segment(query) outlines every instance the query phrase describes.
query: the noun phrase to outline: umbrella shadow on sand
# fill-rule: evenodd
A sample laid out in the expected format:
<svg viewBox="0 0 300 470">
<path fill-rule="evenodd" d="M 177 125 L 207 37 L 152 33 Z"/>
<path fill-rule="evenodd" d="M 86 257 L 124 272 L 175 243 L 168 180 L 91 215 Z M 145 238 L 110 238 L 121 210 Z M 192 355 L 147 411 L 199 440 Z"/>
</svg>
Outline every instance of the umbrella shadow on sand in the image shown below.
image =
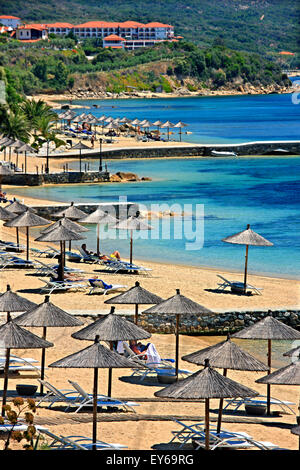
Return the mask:
<svg viewBox="0 0 300 470">
<path fill-rule="evenodd" d="M 245 293 L 241 291 L 240 293 L 238 292 L 234 292 L 227 290 L 229 291 L 222 290 L 222 291 L 218 289 L 210 289 L 206 288 L 208 289 L 204 289 L 204 291 L 213 293 L 218 294 L 226 294 L 237 296 L 241 296 L 245 297 L 245 295 L 248 296 L 253 296 L 253 293 L 251 292 L 250 291 Z"/>
<path fill-rule="evenodd" d="M 159 383 L 157 377 L 146 377 L 142 382 L 139 377 L 131 376 L 123 376 L 118 379 L 122 382 L 138 385 L 145 386 L 158 386 L 162 387 L 162 384 Z"/>
</svg>

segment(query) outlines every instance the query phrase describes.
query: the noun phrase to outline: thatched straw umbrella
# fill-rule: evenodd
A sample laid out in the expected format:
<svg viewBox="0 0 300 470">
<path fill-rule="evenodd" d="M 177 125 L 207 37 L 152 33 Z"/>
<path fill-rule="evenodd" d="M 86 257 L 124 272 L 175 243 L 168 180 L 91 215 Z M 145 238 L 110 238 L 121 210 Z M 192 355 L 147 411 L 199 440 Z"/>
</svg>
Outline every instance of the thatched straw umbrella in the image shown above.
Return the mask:
<svg viewBox="0 0 300 470">
<path fill-rule="evenodd" d="M 205 446 L 206 450 L 209 450 L 209 400 L 212 398 L 222 398 L 249 397 L 253 397 L 258 395 L 258 393 L 249 388 L 242 385 L 228 378 L 223 376 L 209 366 L 209 360 L 205 359 L 205 368 L 184 379 L 169 386 L 153 394 L 156 396 L 165 398 L 192 399 L 205 399 Z"/>
<path fill-rule="evenodd" d="M 6 415 L 4 407 L 6 403 L 7 392 L 8 384 L 8 379 L 10 356 L 10 349 L 24 349 L 45 348 L 53 346 L 53 344 L 40 338 L 32 333 L 26 330 L 15 324 L 15 322 L 11 320 L 9 314 L 7 323 L 6 323 L 0 327 L 0 340 L 1 344 L 6 350 L 6 358 L 4 372 L 4 385 L 3 389 L 2 410 L 2 416 Z"/>
<path fill-rule="evenodd" d="M 80 233 L 89 231 L 88 229 L 73 221 L 64 215 L 63 217 L 48 227 L 40 231 L 44 234 L 48 233 L 52 230 L 58 228 L 60 223 L 66 228 L 69 230 Z"/>
<path fill-rule="evenodd" d="M 111 215 L 106 211 L 103 211 L 99 206 L 95 211 L 88 215 L 78 220 L 80 223 L 93 224 L 97 224 L 97 254 L 99 257 L 100 251 L 100 225 L 106 225 L 111 226 L 117 223 L 117 219 Z"/>
<path fill-rule="evenodd" d="M 148 309 L 142 312 L 144 313 L 167 314 L 171 314 L 176 315 L 176 327 L 175 331 L 176 339 L 176 351 L 175 370 L 175 374 L 178 380 L 179 351 L 179 327 L 180 315 L 202 315 L 213 314 L 213 312 L 201 305 L 188 298 L 181 294 L 179 289 L 176 289 L 176 293 L 175 295 Z"/>
<path fill-rule="evenodd" d="M 93 401 L 93 435 L 92 433 L 93 444 L 96 444 L 97 438 L 97 405 L 98 383 L 98 368 L 129 368 L 138 367 L 134 362 L 116 353 L 111 351 L 106 347 L 102 346 L 99 342 L 99 338 L 97 335 L 94 344 L 76 353 L 59 360 L 49 365 L 49 367 L 68 368 L 90 368 L 94 369 Z M 94 445 L 92 450 L 96 450 L 96 446 Z"/>
<path fill-rule="evenodd" d="M 293 340 L 300 339 L 300 332 L 287 325 L 280 321 L 272 317 L 272 312 L 269 312 L 269 315 L 252 325 L 232 335 L 233 339 L 234 338 L 257 340 L 268 340 L 268 351 L 267 355 L 268 359 L 269 374 L 271 373 L 272 361 L 272 340 Z M 267 414 L 270 414 L 271 398 L 271 388 L 269 383 L 267 386 Z"/>
<path fill-rule="evenodd" d="M 7 319 L 10 313 L 14 312 L 23 312 L 35 308 L 37 304 L 11 291 L 10 285 L 7 285 L 7 291 L 0 295 L 0 312 L 7 312 Z"/>
<path fill-rule="evenodd" d="M 11 143 L 5 145 L 9 147 L 9 160 L 11 160 L 11 149 L 13 148 L 16 154 L 17 152 L 18 154 L 18 149 L 24 145 L 25 145 L 25 142 L 21 141 L 17 139 L 17 140 L 11 142 Z"/>
<path fill-rule="evenodd" d="M 228 335 L 227 340 L 182 357 L 185 361 L 199 365 L 204 365 L 207 358 L 211 366 L 217 368 L 223 368 L 223 376 L 227 376 L 227 369 L 246 371 L 268 371 L 268 367 L 260 361 L 248 353 L 242 350 L 240 347 L 230 340 L 230 336 Z M 218 418 L 217 431 L 220 434 L 223 406 L 223 398 L 220 398 Z"/>
<path fill-rule="evenodd" d="M 169 129 L 174 127 L 175 126 L 172 122 L 168 121 L 165 122 L 165 123 L 161 125 L 161 128 L 167 128 L 167 129 L 168 141 L 169 139 L 169 133 L 170 135 Z"/>
<path fill-rule="evenodd" d="M 2 180 L 3 176 L 10 176 L 14 174 L 14 173 L 11 169 L 6 166 L 2 165 L 0 165 L 0 190 L 2 190 Z"/>
<path fill-rule="evenodd" d="M 296 385 L 300 386 L 300 354 L 297 361 L 290 364 L 277 370 L 272 373 L 255 381 L 258 383 L 277 385 L 288 385 L 292 386 Z M 298 408 L 299 414 L 298 420 L 300 420 L 300 400 L 299 402 Z M 300 440 L 298 444 L 300 445 Z"/>
<path fill-rule="evenodd" d="M 89 147 L 80 141 L 80 142 L 73 146 L 73 149 L 79 149 L 79 172 L 82 173 L 81 164 L 81 154 L 82 150 L 88 150 L 91 148 Z"/>
<path fill-rule="evenodd" d="M 97 335 L 99 336 L 99 340 L 109 342 L 111 351 L 113 348 L 113 342 L 118 341 L 125 341 L 147 339 L 151 337 L 151 334 L 129 321 L 114 313 L 115 307 L 111 307 L 110 313 L 102 316 L 97 320 L 81 330 L 72 334 L 71 336 L 76 339 L 85 340 L 90 340 L 94 341 Z M 108 384 L 108 396 L 111 396 L 112 384 L 112 368 L 109 369 Z"/>
<path fill-rule="evenodd" d="M 15 319 L 15 323 L 20 326 L 31 327 L 43 327 L 43 333 L 42 338 L 46 341 L 47 327 L 71 327 L 83 325 L 83 322 L 56 306 L 50 302 L 50 296 L 46 294 L 44 302 L 22 314 Z M 42 349 L 41 366 L 41 379 L 44 380 L 45 364 L 45 348 Z M 40 386 L 40 393 L 43 394 L 43 383 Z"/>
<path fill-rule="evenodd" d="M 243 231 L 222 239 L 222 241 L 229 243 L 242 245 L 246 245 L 245 263 L 244 274 L 244 292 L 246 292 L 247 284 L 247 279 L 248 257 L 248 251 L 249 245 L 256 246 L 273 246 L 273 243 L 267 240 L 257 233 L 250 229 L 250 224 L 248 224 L 247 229 Z"/>
<path fill-rule="evenodd" d="M 18 147 L 18 152 L 25 153 L 24 171 L 26 175 L 27 172 L 27 152 L 33 153 L 37 151 L 34 148 L 27 144 L 21 145 L 23 146 Z"/>
<path fill-rule="evenodd" d="M 138 323 L 138 310 L 139 304 L 143 305 L 152 304 L 150 305 L 162 303 L 163 299 L 162 298 L 141 287 L 139 282 L 137 280 L 134 286 L 127 291 L 114 297 L 107 300 L 103 303 L 112 304 L 131 304 L 135 305 L 135 319 L 134 319 L 136 326 Z"/>
<path fill-rule="evenodd" d="M 188 125 L 180 121 L 174 125 L 174 128 L 179 128 L 180 141 L 181 143 L 182 137 L 182 130 L 180 130 L 184 127 L 187 127 Z"/>
<path fill-rule="evenodd" d="M 29 227 L 46 225 L 50 225 L 51 221 L 39 216 L 28 209 L 26 211 L 19 215 L 15 218 L 4 223 L 4 226 L 9 227 L 26 227 L 26 259 L 29 260 Z"/>
<path fill-rule="evenodd" d="M 58 280 L 63 282 L 64 278 L 65 254 L 65 242 L 72 240 L 81 240 L 86 238 L 86 237 L 78 233 L 69 230 L 62 225 L 60 221 L 60 222 L 58 227 L 45 234 L 43 234 L 34 240 L 36 241 L 47 242 L 60 242 L 61 256 L 60 254 L 58 273 Z"/>
<path fill-rule="evenodd" d="M 24 212 L 29 209 L 30 211 L 35 212 L 37 212 L 32 208 L 27 206 L 27 205 L 20 203 L 14 196 L 13 200 L 14 201 L 7 206 L 5 206 L 5 209 L 13 213 L 18 215 Z M 17 245 L 19 245 L 19 229 L 20 228 L 16 227 L 16 237 Z"/>
<path fill-rule="evenodd" d="M 135 215 L 131 216 L 127 219 L 119 221 L 113 228 L 125 230 L 129 230 L 130 232 L 130 264 L 132 264 L 133 244 L 133 231 L 147 230 L 151 230 L 153 228 L 145 222 L 144 221 L 140 216 L 140 211 L 137 211 Z"/>
<path fill-rule="evenodd" d="M 53 214 L 54 217 L 62 217 L 64 216 L 72 220 L 78 220 L 86 216 L 86 213 L 84 212 L 80 209 L 75 206 L 73 200 L 70 204 L 70 206 L 65 209 L 61 210 L 58 212 Z"/>
<path fill-rule="evenodd" d="M 40 232 L 44 234 L 48 233 L 59 226 L 59 221 L 67 229 L 77 233 L 80 233 L 89 231 L 88 229 L 73 221 L 69 218 L 64 215 L 63 216 L 63 217 L 58 221 L 52 224 L 48 227 Z M 69 251 L 71 251 L 71 239 L 69 242 Z"/>
<path fill-rule="evenodd" d="M 13 213 L 8 211 L 7 209 L 0 207 L 0 220 L 5 220 L 3 221 L 10 220 L 16 217 L 16 214 Z"/>
<path fill-rule="evenodd" d="M 297 347 L 292 349 L 284 353 L 283 356 L 298 358 L 300 353 L 300 346 Z"/>
</svg>

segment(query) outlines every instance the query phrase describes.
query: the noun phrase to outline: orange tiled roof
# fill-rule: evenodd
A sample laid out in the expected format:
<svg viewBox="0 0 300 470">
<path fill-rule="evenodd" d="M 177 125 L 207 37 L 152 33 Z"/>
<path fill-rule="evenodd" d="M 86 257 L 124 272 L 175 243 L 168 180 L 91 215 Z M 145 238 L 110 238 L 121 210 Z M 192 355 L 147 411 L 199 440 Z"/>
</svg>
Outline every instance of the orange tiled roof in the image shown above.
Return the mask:
<svg viewBox="0 0 300 470">
<path fill-rule="evenodd" d="M 143 26 L 148 27 L 161 27 L 166 28 L 173 27 L 170 25 L 157 22 L 151 22 L 146 24 Z"/>
<path fill-rule="evenodd" d="M 119 23 L 114 22 L 96 21 L 92 21 L 81 24 L 73 26 L 76 28 L 117 28 L 119 25 Z"/>
<path fill-rule="evenodd" d="M 119 36 L 113 34 L 111 35 L 110 35 L 104 38 L 104 41 L 123 41 L 124 43 L 125 39 Z"/>
<path fill-rule="evenodd" d="M 6 15 L 2 15 L 1 14 L 0 19 L 16 19 L 20 20 L 20 18 L 18 17 Z"/>
<path fill-rule="evenodd" d="M 74 25 L 69 23 L 58 22 L 56 23 L 48 23 L 45 25 L 49 28 L 70 28 L 68 29 L 74 28 Z"/>
<path fill-rule="evenodd" d="M 42 31 L 46 29 L 47 29 L 47 25 L 43 24 L 29 24 L 20 26 L 19 27 L 18 29 L 33 29 Z"/>
<path fill-rule="evenodd" d="M 287 51 L 282 51 L 280 52 L 279 53 L 279 54 L 284 55 L 294 55 L 294 53 Z"/>
</svg>

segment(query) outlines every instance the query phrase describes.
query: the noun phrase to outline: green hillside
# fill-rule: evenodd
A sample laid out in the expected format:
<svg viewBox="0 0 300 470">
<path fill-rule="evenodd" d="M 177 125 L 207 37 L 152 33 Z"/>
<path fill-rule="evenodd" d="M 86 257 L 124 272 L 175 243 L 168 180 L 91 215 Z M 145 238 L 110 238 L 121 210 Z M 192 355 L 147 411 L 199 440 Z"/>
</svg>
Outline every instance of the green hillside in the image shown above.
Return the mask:
<svg viewBox="0 0 300 470">
<path fill-rule="evenodd" d="M 299 51 L 300 39 L 300 13 L 299 0 L 145 0 L 139 2 L 135 0 L 112 0 L 105 2 L 97 0 L 33 0 L 0 0 L 0 10 L 1 14 L 17 15 L 27 22 L 58 21 L 66 21 L 76 23 L 92 20 L 120 21 L 131 20 L 147 22 L 156 20 L 174 25 L 176 34 L 180 34 L 187 40 L 191 40 L 200 45 L 210 45 L 214 39 L 221 37 L 225 42 L 226 46 L 232 49 L 266 53 L 278 52 L 282 50 L 286 50 L 294 52 Z"/>
</svg>

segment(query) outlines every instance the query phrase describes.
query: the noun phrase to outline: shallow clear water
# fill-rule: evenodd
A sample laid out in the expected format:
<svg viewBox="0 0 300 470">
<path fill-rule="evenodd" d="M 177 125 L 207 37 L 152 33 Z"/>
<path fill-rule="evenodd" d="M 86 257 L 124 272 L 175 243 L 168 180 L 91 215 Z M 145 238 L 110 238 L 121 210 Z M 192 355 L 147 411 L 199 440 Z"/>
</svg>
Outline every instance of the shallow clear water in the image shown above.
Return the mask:
<svg viewBox="0 0 300 470">
<path fill-rule="evenodd" d="M 223 238 L 245 229 L 247 224 L 275 245 L 271 247 L 249 247 L 249 272 L 270 274 L 295 278 L 299 277 L 300 269 L 299 247 L 300 209 L 300 185 L 299 181 L 300 161 L 299 157 L 268 157 L 242 158 L 215 158 L 108 161 L 108 168 L 113 173 L 117 171 L 132 171 L 141 176 L 150 176 L 154 181 L 135 183 L 41 187 L 20 189 L 18 193 L 30 196 L 59 201 L 94 202 L 105 202 L 118 201 L 120 196 L 126 196 L 128 200 L 143 205 L 149 210 L 153 209 L 152 203 L 167 204 L 170 208 L 174 203 L 179 205 L 173 209 L 177 214 L 183 210 L 187 215 L 183 232 L 186 236 L 181 239 L 176 239 L 181 228 L 182 218 L 152 219 L 153 230 L 140 232 L 137 236 L 144 236 L 148 239 L 134 239 L 134 254 L 136 258 L 193 265 L 218 267 L 242 271 L 244 264 L 245 247 L 222 242 Z M 108 234 L 109 238 L 102 241 L 102 252 L 118 249 L 123 257 L 129 256 L 129 241 L 123 239 L 127 232 L 110 230 Z M 193 232 L 197 229 L 197 239 L 204 231 L 204 246 L 200 249 L 187 249 L 187 242 L 193 243 Z M 91 225 L 87 237 L 88 246 L 95 246 L 95 227 Z M 197 205 L 204 205 L 204 226 L 197 214 Z M 166 228 L 162 223 L 170 223 L 170 239 L 163 238 Z M 91 166 L 98 163 L 90 161 Z M 102 227 L 102 238 L 105 231 Z"/>
<path fill-rule="evenodd" d="M 183 98 L 144 99 L 92 100 L 74 100 L 73 103 L 84 107 L 78 109 L 78 113 L 89 112 L 98 117 L 104 114 L 114 118 L 126 116 L 130 119 L 147 119 L 153 122 L 157 120 L 164 122 L 168 120 L 175 124 L 180 120 L 189 125 L 183 129 L 182 140 L 190 142 L 205 143 L 236 143 L 261 140 L 299 140 L 300 105 L 293 104 L 292 94 L 270 95 L 219 96 Z M 174 133 L 171 138 L 175 140 L 179 139 L 177 129 L 173 129 Z M 185 134 L 185 131 L 192 132 L 192 134 Z M 94 108 L 94 104 L 100 107 Z"/>
</svg>

